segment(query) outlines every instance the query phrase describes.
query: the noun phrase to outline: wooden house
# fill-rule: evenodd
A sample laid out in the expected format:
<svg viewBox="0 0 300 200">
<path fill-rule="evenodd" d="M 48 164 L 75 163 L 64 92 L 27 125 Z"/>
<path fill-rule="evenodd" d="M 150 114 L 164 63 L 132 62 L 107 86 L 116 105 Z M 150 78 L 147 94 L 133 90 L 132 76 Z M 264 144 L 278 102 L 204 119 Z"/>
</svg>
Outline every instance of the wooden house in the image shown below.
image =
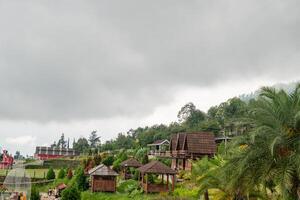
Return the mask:
<svg viewBox="0 0 300 200">
<path fill-rule="evenodd" d="M 125 181 L 127 179 L 128 179 L 132 178 L 132 174 L 128 172 L 130 168 L 137 168 L 142 166 L 142 164 L 140 162 L 133 158 L 129 158 L 131 159 L 128 159 L 124 161 L 120 164 L 122 168 Z"/>
<path fill-rule="evenodd" d="M 158 156 L 165 154 L 169 149 L 170 142 L 167 140 L 158 140 L 152 143 L 147 145 L 150 149 L 149 155 Z"/>
<path fill-rule="evenodd" d="M 91 191 L 94 192 L 115 192 L 116 190 L 116 178 L 118 175 L 116 172 L 105 165 L 101 164 L 89 170 L 88 173 L 90 175 L 91 179 Z"/>
<path fill-rule="evenodd" d="M 207 132 L 195 132 L 191 133 L 178 133 L 171 136 L 168 150 L 164 151 L 160 150 L 162 145 L 168 144 L 164 142 L 154 142 L 153 144 L 149 144 L 150 148 L 154 146 L 154 150 L 150 151 L 149 155 L 166 158 L 172 159 L 172 163 L 171 168 L 177 170 L 192 170 L 192 161 L 203 157 L 204 156 L 212 157 L 216 152 L 216 143 L 215 138 L 213 133 Z"/>
<path fill-rule="evenodd" d="M 208 132 L 196 132 L 194 133 L 180 133 L 176 134 L 171 137 L 169 158 L 172 158 L 172 163 L 171 168 L 173 169 L 192 170 L 192 165 L 191 161 L 200 158 L 204 156 L 213 157 L 216 152 L 216 147 L 215 138 L 213 134 Z"/>
<path fill-rule="evenodd" d="M 164 164 L 158 161 L 151 161 L 151 162 L 137 169 L 140 173 L 140 179 L 141 185 L 145 193 L 152 192 L 150 193 L 159 192 L 169 192 L 170 190 L 170 186 L 169 188 L 170 182 L 170 178 L 171 180 L 171 191 L 174 191 L 176 175 L 177 172 Z M 149 174 L 161 175 L 161 183 L 150 183 L 148 178 Z"/>
</svg>

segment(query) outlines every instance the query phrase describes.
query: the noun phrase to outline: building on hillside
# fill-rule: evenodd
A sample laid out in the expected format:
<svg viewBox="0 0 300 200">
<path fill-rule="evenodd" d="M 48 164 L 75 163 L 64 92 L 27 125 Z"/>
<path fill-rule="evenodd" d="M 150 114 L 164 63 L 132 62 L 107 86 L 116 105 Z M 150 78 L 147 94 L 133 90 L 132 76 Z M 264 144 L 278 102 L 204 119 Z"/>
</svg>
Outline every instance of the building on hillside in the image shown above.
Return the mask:
<svg viewBox="0 0 300 200">
<path fill-rule="evenodd" d="M 71 157 L 78 156 L 79 154 L 79 152 L 78 152 L 73 149 L 62 148 L 56 147 L 48 147 L 38 146 L 37 148 L 36 146 L 35 157 L 36 158 L 41 160 L 56 159 L 54 158 Z"/>
<path fill-rule="evenodd" d="M 162 157 L 172 159 L 171 168 L 177 170 L 192 170 L 192 160 L 196 160 L 205 156 L 212 157 L 216 152 L 216 145 L 215 138 L 213 134 L 208 132 L 196 132 L 192 133 L 179 133 L 172 135 L 170 140 L 169 151 L 161 152 L 154 154 L 158 157 Z M 151 156 L 151 150 L 150 153 Z"/>
<path fill-rule="evenodd" d="M 151 144 L 146 145 L 150 148 L 150 150 L 149 155 L 158 156 L 162 155 L 160 154 L 165 154 L 169 149 L 170 142 L 167 140 L 158 140 L 156 141 Z"/>
<path fill-rule="evenodd" d="M 174 191 L 174 189 L 176 181 L 176 174 L 177 172 L 164 164 L 158 161 L 151 161 L 151 162 L 147 164 L 142 166 L 137 169 L 140 173 L 140 182 L 143 190 L 147 193 L 152 192 L 150 193 L 159 192 L 169 192 L 170 190 L 169 186 L 170 182 L 170 178 L 171 180 L 171 191 Z M 148 176 L 153 174 L 156 175 L 160 175 L 161 177 L 161 182 L 159 183 L 151 183 Z"/>
<path fill-rule="evenodd" d="M 116 190 L 116 178 L 118 175 L 119 174 L 105 165 L 103 164 L 101 164 L 89 170 L 88 173 L 90 175 L 91 179 L 91 191 L 94 192 L 115 192 Z"/>
<path fill-rule="evenodd" d="M 3 158 L 1 162 L 0 160 L 0 169 L 8 169 L 12 168 L 12 167 L 14 163 L 14 158 L 10 155 L 9 155 L 7 150 L 3 150 Z"/>
</svg>

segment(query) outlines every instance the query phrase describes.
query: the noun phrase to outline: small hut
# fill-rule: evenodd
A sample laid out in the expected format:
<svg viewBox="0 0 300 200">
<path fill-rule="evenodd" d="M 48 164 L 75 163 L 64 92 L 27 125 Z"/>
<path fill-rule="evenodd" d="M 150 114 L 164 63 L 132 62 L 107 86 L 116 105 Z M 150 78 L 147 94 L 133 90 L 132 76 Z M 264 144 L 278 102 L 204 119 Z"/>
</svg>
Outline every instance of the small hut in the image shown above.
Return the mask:
<svg viewBox="0 0 300 200">
<path fill-rule="evenodd" d="M 122 171 L 123 169 L 124 179 L 126 180 L 132 178 L 132 174 L 130 173 L 128 173 L 129 168 L 137 168 L 142 166 L 142 164 L 140 162 L 133 158 L 129 158 L 131 159 L 126 160 L 121 163 Z"/>
<path fill-rule="evenodd" d="M 105 165 L 101 164 L 89 170 L 88 173 L 91 177 L 91 191 L 94 192 L 115 192 L 116 190 L 116 176 L 118 176 L 118 174 L 116 172 Z"/>
<path fill-rule="evenodd" d="M 151 162 L 139 168 L 138 169 L 140 173 L 141 185 L 143 189 L 146 193 L 151 192 L 166 192 L 170 191 L 169 188 L 169 183 L 171 178 L 172 182 L 171 185 L 172 183 L 171 191 L 174 191 L 176 174 L 176 171 L 172 169 L 164 164 L 158 161 L 151 161 Z M 148 178 L 149 173 L 150 174 L 161 175 L 161 183 L 157 184 L 151 183 L 149 183 Z M 165 182 L 167 183 L 165 185 L 164 181 Z"/>
</svg>

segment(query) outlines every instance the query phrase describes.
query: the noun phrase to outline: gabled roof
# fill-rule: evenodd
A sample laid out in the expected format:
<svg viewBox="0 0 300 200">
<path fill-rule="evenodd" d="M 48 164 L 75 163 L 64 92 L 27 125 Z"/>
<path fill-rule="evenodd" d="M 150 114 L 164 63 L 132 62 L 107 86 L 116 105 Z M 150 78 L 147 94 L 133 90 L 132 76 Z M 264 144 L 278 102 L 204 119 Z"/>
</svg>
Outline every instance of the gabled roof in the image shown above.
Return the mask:
<svg viewBox="0 0 300 200">
<path fill-rule="evenodd" d="M 171 141 L 170 150 L 172 151 L 185 150 L 189 153 L 193 153 L 210 155 L 216 153 L 216 147 L 215 138 L 213 134 L 208 132 L 197 132 L 193 133 L 179 133 L 175 135 L 172 136 Z"/>
<path fill-rule="evenodd" d="M 99 165 L 93 168 L 88 171 L 88 174 L 94 176 L 92 175 L 108 176 L 118 176 L 118 172 L 117 174 L 116 172 L 105 165 L 104 164 L 100 164 L 102 165 Z"/>
<path fill-rule="evenodd" d="M 169 141 L 165 139 L 166 140 L 157 140 L 151 144 L 146 145 L 148 146 L 153 146 L 165 144 L 169 145 L 171 143 Z"/>
<path fill-rule="evenodd" d="M 172 169 L 164 164 L 158 161 L 151 161 L 151 162 L 137 169 L 142 173 L 148 173 L 165 174 L 176 174 L 176 171 Z"/>
<path fill-rule="evenodd" d="M 130 159 L 123 161 L 120 165 L 123 167 L 141 167 L 142 165 L 140 162 L 133 158 L 130 158 Z"/>
</svg>

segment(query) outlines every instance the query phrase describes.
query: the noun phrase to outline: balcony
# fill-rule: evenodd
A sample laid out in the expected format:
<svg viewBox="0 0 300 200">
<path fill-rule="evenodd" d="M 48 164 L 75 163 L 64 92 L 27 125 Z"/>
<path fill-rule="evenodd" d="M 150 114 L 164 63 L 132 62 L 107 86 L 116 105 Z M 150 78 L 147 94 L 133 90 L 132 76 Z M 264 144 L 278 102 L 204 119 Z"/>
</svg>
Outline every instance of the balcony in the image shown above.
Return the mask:
<svg viewBox="0 0 300 200">
<path fill-rule="evenodd" d="M 156 150 L 158 151 L 152 150 L 151 149 L 148 155 L 159 157 L 163 157 L 172 158 L 172 157 L 177 158 L 184 158 L 189 156 L 188 151 L 184 150 L 172 151 L 162 151 Z"/>
</svg>

